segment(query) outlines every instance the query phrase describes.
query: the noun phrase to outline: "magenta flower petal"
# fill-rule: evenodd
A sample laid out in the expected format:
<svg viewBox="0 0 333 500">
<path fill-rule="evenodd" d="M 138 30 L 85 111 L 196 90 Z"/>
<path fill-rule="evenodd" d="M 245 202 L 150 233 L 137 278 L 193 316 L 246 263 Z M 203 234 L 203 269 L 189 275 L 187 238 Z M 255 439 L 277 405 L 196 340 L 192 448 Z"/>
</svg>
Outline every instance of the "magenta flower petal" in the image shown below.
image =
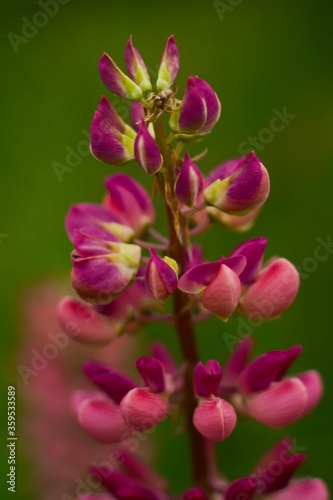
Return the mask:
<svg viewBox="0 0 333 500">
<path fill-rule="evenodd" d="M 241 244 L 233 250 L 231 256 L 240 255 L 245 256 L 247 260 L 245 268 L 239 276 L 242 283 L 246 285 L 251 284 L 255 280 L 259 273 L 262 265 L 263 256 L 268 242 L 267 238 L 259 237 L 248 240 Z"/>
<path fill-rule="evenodd" d="M 258 487 L 258 480 L 253 477 L 245 477 L 236 480 L 229 484 L 228 488 L 225 492 L 225 500 L 241 500 L 242 498 L 247 500 L 251 500 L 254 496 Z"/>
<path fill-rule="evenodd" d="M 116 174 L 107 178 L 105 182 L 109 194 L 106 200 L 105 205 L 110 211 L 120 222 L 133 228 L 136 235 L 140 235 L 146 228 L 154 223 L 155 215 L 153 204 L 146 190 L 136 181 L 130 177 L 124 174 Z"/>
<path fill-rule="evenodd" d="M 272 384 L 268 389 L 255 393 L 247 397 L 246 404 L 246 410 L 250 416 L 259 422 L 270 427 L 277 428 L 283 427 L 292 423 L 299 419 L 303 415 L 308 401 L 307 392 L 302 382 L 295 377 L 292 377 Z"/>
<path fill-rule="evenodd" d="M 109 90 L 118 96 L 128 99 L 136 100 L 140 101 L 143 95 L 141 90 L 139 86 L 123 73 L 110 57 L 108 54 L 104 53 L 99 62 L 99 69 L 102 81 Z"/>
<path fill-rule="evenodd" d="M 178 282 L 178 288 L 184 292 L 193 294 L 195 293 L 199 293 L 205 289 L 216 277 L 218 273 L 221 266 L 221 261 L 215 261 L 217 262 L 212 262 L 200 264 L 191 268 L 186 272 L 182 275 Z"/>
<path fill-rule="evenodd" d="M 75 248 L 81 257 L 88 257 L 93 256 L 106 255 L 110 253 L 110 249 L 108 244 L 108 240 L 98 238 L 90 234 L 78 230 L 74 230 L 74 244 Z"/>
<path fill-rule="evenodd" d="M 246 257 L 245 257 L 241 255 L 234 255 L 236 256 L 231 256 L 227 258 L 222 257 L 220 261 L 221 263 L 225 265 L 232 270 L 235 274 L 240 275 L 243 271 L 246 265 Z"/>
<path fill-rule="evenodd" d="M 192 162 L 187 152 L 186 152 L 184 161 L 182 165 L 180 173 L 176 179 L 175 190 L 177 198 L 184 204 L 189 207 L 193 207 L 196 205 L 198 198 L 202 191 L 203 185 L 203 179 L 200 170 L 196 164 Z"/>
<path fill-rule="evenodd" d="M 103 364 L 95 361 L 84 363 L 83 370 L 85 374 L 94 384 L 105 392 L 116 404 L 120 404 L 122 399 L 129 391 L 137 386 L 135 381 L 119 372 Z"/>
<path fill-rule="evenodd" d="M 106 97 L 102 96 L 98 106 L 97 111 L 101 115 L 109 122 L 111 126 L 123 134 L 126 132 L 127 128 L 126 124 L 118 114 Z"/>
<path fill-rule="evenodd" d="M 171 294 L 176 290 L 178 281 L 177 274 L 178 268 L 177 264 L 174 260 L 167 257 L 163 259 L 152 249 L 150 249 L 151 258 L 148 264 L 146 272 L 146 278 L 148 287 L 155 299 L 162 303 L 164 303 Z"/>
<path fill-rule="evenodd" d="M 145 387 L 143 388 L 135 388 L 128 392 L 121 402 L 121 409 L 124 419 L 130 428 L 141 431 L 149 429 L 153 427 L 166 418 L 168 411 L 168 402 L 166 397 L 158 393 L 154 393 L 149 388 Z"/>
<path fill-rule="evenodd" d="M 228 437 L 235 427 L 237 418 L 234 409 L 228 402 L 223 399 L 212 396 L 212 397 L 201 400 L 195 410 L 193 417 L 193 423 L 197 430 L 207 439 L 211 441 L 218 442 L 222 441 Z"/>
<path fill-rule="evenodd" d="M 65 333 L 69 336 L 81 342 L 93 345 L 106 344 L 113 340 L 119 333 L 119 327 L 103 316 L 99 314 L 90 306 L 82 302 L 71 297 L 64 297 L 59 302 L 57 306 L 57 318 Z"/>
<path fill-rule="evenodd" d="M 90 228 L 102 227 L 102 223 L 119 223 L 119 220 L 117 216 L 105 208 L 99 205 L 91 203 L 81 203 L 71 207 L 65 218 L 65 226 L 71 241 L 74 241 L 74 230 L 85 228 L 87 233 L 89 227 L 89 234 L 91 234 Z"/>
<path fill-rule="evenodd" d="M 248 365 L 240 374 L 238 378 L 238 388 L 242 394 L 246 394 L 263 390 L 268 388 L 272 382 L 281 380 L 281 379 L 290 365 L 301 351 L 301 346 L 296 346 L 284 351 L 271 351 L 258 357 L 252 361 Z"/>
<path fill-rule="evenodd" d="M 125 61 L 128 73 L 133 81 L 140 87 L 143 92 L 151 90 L 152 88 L 149 75 L 144 61 L 137 49 L 133 47 L 132 35 L 126 45 L 125 54 Z"/>
<path fill-rule="evenodd" d="M 178 48 L 175 43 L 174 36 L 173 34 L 168 38 L 165 49 L 163 53 L 162 58 L 159 69 L 156 85 L 159 91 L 163 90 L 171 86 L 175 80 L 178 73 L 180 61 Z"/>
<path fill-rule="evenodd" d="M 148 387 L 154 392 L 164 392 L 165 388 L 164 372 L 161 363 L 156 359 L 152 357 L 148 356 L 143 356 L 138 358 L 136 362 L 136 367 L 146 387 Z"/>
<path fill-rule="evenodd" d="M 208 360 L 204 366 L 200 361 L 196 366 L 194 372 L 194 386 L 196 394 L 201 397 L 208 397 L 212 395 L 218 396 L 219 392 L 219 388 L 222 377 L 222 369 L 220 365 L 217 361 L 213 360 Z"/>
<path fill-rule="evenodd" d="M 122 438 L 128 434 L 129 429 L 123 418 L 119 407 L 110 401 L 99 399 L 86 399 L 80 405 L 77 412 L 77 417 L 81 427 L 92 437 L 97 440 L 104 443 L 114 443 L 119 442 Z"/>
<path fill-rule="evenodd" d="M 134 152 L 136 160 L 146 173 L 152 175 L 159 171 L 162 166 L 163 160 L 162 155 L 161 155 L 157 144 L 152 137 L 149 132 L 146 126 L 144 121 L 142 120 L 139 130 L 134 143 Z"/>
</svg>

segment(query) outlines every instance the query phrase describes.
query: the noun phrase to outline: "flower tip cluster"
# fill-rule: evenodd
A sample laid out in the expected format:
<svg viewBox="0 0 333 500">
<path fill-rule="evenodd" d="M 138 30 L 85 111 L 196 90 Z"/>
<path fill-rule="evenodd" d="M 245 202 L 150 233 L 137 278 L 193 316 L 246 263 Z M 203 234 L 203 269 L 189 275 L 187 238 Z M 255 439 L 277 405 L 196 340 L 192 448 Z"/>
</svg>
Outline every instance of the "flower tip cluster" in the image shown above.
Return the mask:
<svg viewBox="0 0 333 500">
<path fill-rule="evenodd" d="M 211 131 L 219 119 L 221 111 L 221 104 L 216 94 L 208 83 L 196 76 L 193 76 L 188 79 L 184 96 L 182 102 L 178 111 L 172 115 L 169 122 L 170 128 L 184 140 L 191 140 L 193 135 L 201 136 Z"/>
</svg>

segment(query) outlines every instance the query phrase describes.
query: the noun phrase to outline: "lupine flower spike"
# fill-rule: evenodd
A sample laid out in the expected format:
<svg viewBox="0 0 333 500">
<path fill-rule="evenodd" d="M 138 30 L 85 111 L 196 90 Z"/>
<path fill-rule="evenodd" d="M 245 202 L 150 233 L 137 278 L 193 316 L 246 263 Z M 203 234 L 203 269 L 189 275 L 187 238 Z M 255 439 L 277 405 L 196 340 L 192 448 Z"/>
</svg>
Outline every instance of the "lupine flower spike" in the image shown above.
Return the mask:
<svg viewBox="0 0 333 500">
<path fill-rule="evenodd" d="M 125 122 L 105 96 L 101 98 L 91 124 L 90 137 L 92 153 L 106 168 L 124 166 L 127 173 L 119 172 L 106 176 L 103 200 L 97 203 L 83 202 L 70 207 L 64 224 L 73 247 L 71 281 L 77 297 L 66 296 L 58 303 L 57 316 L 65 335 L 92 347 L 117 346 L 120 335 L 130 343 L 140 334 L 144 334 L 147 322 L 156 341 L 133 362 L 114 367 L 104 358 L 102 363 L 94 351 L 82 369 L 90 385 L 74 392 L 71 403 L 78 425 L 91 439 L 104 444 L 113 444 L 107 461 L 92 464 L 88 476 L 106 492 L 79 492 L 79 500 L 328 500 L 330 494 L 323 480 L 312 477 L 292 477 L 307 457 L 292 438 L 285 438 L 266 453 L 251 471 L 241 470 L 242 455 L 249 454 L 253 464 L 259 460 L 256 451 L 245 441 L 238 450 L 239 435 L 246 436 L 247 420 L 253 419 L 251 432 L 256 433 L 260 425 L 270 428 L 284 428 L 307 416 L 320 402 L 323 392 L 323 380 L 316 369 L 296 371 L 293 367 L 302 350 L 300 345 L 258 353 L 251 358 L 254 340 L 250 335 L 241 340 L 231 319 L 228 335 L 234 339 L 229 356 L 225 357 L 222 327 L 220 345 L 212 352 L 210 327 L 202 330 L 210 360 L 202 362 L 196 342 L 195 325 L 213 315 L 224 322 L 236 314 L 247 317 L 237 319 L 261 326 L 264 320 L 274 320 L 284 313 L 296 299 L 300 281 L 296 267 L 284 257 L 264 258 L 268 239 L 258 235 L 238 244 L 230 254 L 225 254 L 222 237 L 210 242 L 208 259 L 196 238 L 216 223 L 234 232 L 243 232 L 251 228 L 269 196 L 270 182 L 268 170 L 254 152 L 222 163 L 205 175 L 198 164 L 205 153 L 195 155 L 191 145 L 212 132 L 221 115 L 220 99 L 210 84 L 198 76 L 189 76 L 183 95 L 177 88 L 176 80 L 180 67 L 179 52 L 173 35 L 168 38 L 154 83 L 141 54 L 130 37 L 125 48 L 126 75 L 106 52 L 99 61 L 100 76 L 107 89 L 130 105 L 131 124 Z M 191 446 L 188 462 L 193 471 L 191 483 L 177 490 L 136 456 L 136 451 L 144 458 L 153 454 L 154 428 L 164 426 L 164 432 L 188 433 Z M 221 457 L 226 438 L 239 474 L 227 478 L 216 459 L 216 446 L 221 446 Z M 174 348 L 174 342 L 166 330 L 172 327 L 180 344 L 179 363 L 161 341 L 163 336 Z M 167 234 L 155 213 L 154 201 L 165 209 Z M 135 180 L 136 173 L 145 177 L 145 188 Z"/>
</svg>

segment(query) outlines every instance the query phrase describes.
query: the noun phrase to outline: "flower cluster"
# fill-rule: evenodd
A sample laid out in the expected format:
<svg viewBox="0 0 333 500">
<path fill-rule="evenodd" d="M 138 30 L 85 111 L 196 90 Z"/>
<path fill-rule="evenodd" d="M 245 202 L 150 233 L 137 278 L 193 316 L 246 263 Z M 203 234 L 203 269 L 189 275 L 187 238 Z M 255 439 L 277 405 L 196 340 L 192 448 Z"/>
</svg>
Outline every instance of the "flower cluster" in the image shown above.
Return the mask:
<svg viewBox="0 0 333 500">
<path fill-rule="evenodd" d="M 57 306 L 58 318 L 65 332 L 78 341 L 95 346 L 107 344 L 123 334 L 135 334 L 146 322 L 163 322 L 174 327 L 180 342 L 184 362 L 178 367 L 166 348 L 160 343 L 151 345 L 151 355 L 139 357 L 135 365 L 141 380 L 135 379 L 105 364 L 92 360 L 83 366 L 84 373 L 95 386 L 95 390 L 74 393 L 73 404 L 79 425 L 95 440 L 122 448 L 136 435 L 146 432 L 174 413 L 184 412 L 192 441 L 193 487 L 174 498 L 239 500 L 263 497 L 272 500 L 311 499 L 328 500 L 326 485 L 319 479 L 292 480 L 292 475 L 306 456 L 293 450 L 290 441 L 286 439 L 270 450 L 250 476 L 230 481 L 220 474 L 212 456 L 215 443 L 223 441 L 233 433 L 239 413 L 269 427 L 278 428 L 291 424 L 311 411 L 321 398 L 323 389 L 320 374 L 313 370 L 294 375 L 285 375 L 301 351 L 301 347 L 270 351 L 249 361 L 252 339 L 242 341 L 222 366 L 218 360 L 211 359 L 203 364 L 198 358 L 194 332 L 195 324 L 213 314 L 225 323 L 235 312 L 256 321 L 276 319 L 294 303 L 299 287 L 299 273 L 286 258 L 276 257 L 263 261 L 268 240 L 263 237 L 251 238 L 240 244 L 227 257 L 220 252 L 214 261 L 206 261 L 202 248 L 195 242 L 195 238 L 215 222 L 231 230 L 242 232 L 252 227 L 269 194 L 270 186 L 269 173 L 253 151 L 245 157 L 228 160 L 204 176 L 197 164 L 202 155 L 193 158 L 190 153 L 191 144 L 202 140 L 215 126 L 221 114 L 221 104 L 213 88 L 197 76 L 188 77 L 184 96 L 179 100 L 175 82 L 179 68 L 179 53 L 173 36 L 169 36 L 162 56 L 154 92 L 145 62 L 130 38 L 125 51 L 126 75 L 106 53 L 98 63 L 101 78 L 107 89 L 117 96 L 131 101 L 131 125 L 125 123 L 106 97 L 101 98 L 91 124 L 90 134 L 92 154 L 102 162 L 116 167 L 135 161 L 154 181 L 154 191 L 160 192 L 165 204 L 169 228 L 168 237 L 157 231 L 153 201 L 144 187 L 127 174 L 117 173 L 105 178 L 106 194 L 101 203 L 81 203 L 71 207 L 66 217 L 66 229 L 74 247 L 72 254 L 72 284 L 80 299 L 64 297 Z M 157 475 L 128 455 L 119 468 L 95 467 L 90 471 L 110 493 L 85 495 L 84 499 L 155 500 L 170 498 L 166 484 L 155 480 Z M 264 471 L 275 461 L 281 463 L 281 471 L 268 482 Z"/>
</svg>

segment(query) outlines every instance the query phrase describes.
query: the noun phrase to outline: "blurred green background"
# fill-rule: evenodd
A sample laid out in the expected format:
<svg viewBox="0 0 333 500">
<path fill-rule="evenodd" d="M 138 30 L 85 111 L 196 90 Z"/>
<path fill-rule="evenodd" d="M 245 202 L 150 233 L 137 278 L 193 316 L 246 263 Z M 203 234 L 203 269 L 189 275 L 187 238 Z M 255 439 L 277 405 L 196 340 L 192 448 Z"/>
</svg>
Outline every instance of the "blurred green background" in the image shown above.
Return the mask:
<svg viewBox="0 0 333 500">
<path fill-rule="evenodd" d="M 70 204 L 82 201 L 99 201 L 103 193 L 103 178 L 112 170 L 87 154 L 80 155 L 76 166 L 59 181 L 52 165 L 56 162 L 64 164 L 68 147 L 76 149 L 85 136 L 100 96 L 105 92 L 125 118 L 128 110 L 104 88 L 98 74 L 97 61 L 105 50 L 123 67 L 123 49 L 130 34 L 153 73 L 157 68 L 167 36 L 174 32 L 181 55 L 181 69 L 177 81 L 181 92 L 189 75 L 197 74 L 212 84 L 222 102 L 222 117 L 211 135 L 200 145 L 193 146 L 193 152 L 209 147 L 209 154 L 200 162 L 205 173 L 224 160 L 239 155 L 239 145 L 269 126 L 275 109 L 282 112 L 284 108 L 295 117 L 266 144 L 260 143 L 256 151 L 271 175 L 271 195 L 250 236 L 266 235 L 269 239 L 267 256 L 283 255 L 300 267 L 304 275 L 298 297 L 293 307 L 278 321 L 264 324 L 255 331 L 257 354 L 269 349 L 281 349 L 296 343 L 304 343 L 304 352 L 294 368 L 297 372 L 312 367 L 320 370 L 325 380 L 325 396 L 319 407 L 302 421 L 282 431 L 272 431 L 252 422 L 241 420 L 232 436 L 219 446 L 220 462 L 226 474 L 232 478 L 246 474 L 264 450 L 285 435 L 293 435 L 309 455 L 301 473 L 324 478 L 332 489 L 333 481 L 331 468 L 333 388 L 332 377 L 332 255 L 325 261 L 314 263 L 307 258 L 312 257 L 319 237 L 326 241 L 332 233 L 332 120 L 333 102 L 332 33 L 331 22 L 333 10 L 331 1 L 246 0 L 238 2 L 222 2 L 218 13 L 212 1 L 170 2 L 74 1 L 59 6 L 59 12 L 25 42 L 7 36 L 10 32 L 22 37 L 23 16 L 30 20 L 42 8 L 33 0 L 2 2 L 2 90 L 1 94 L 2 150 L 0 250 L 2 273 L 0 295 L 3 312 L 1 317 L 2 391 L 17 380 L 16 353 L 21 341 L 17 333 L 18 298 L 23 287 L 44 276 L 61 275 L 70 271 L 69 253 L 71 249 L 63 227 L 63 219 Z M 186 438 L 170 439 L 169 426 L 164 424 L 157 433 L 161 447 L 156 466 L 168 477 L 175 491 L 189 484 L 189 465 Z M 236 333 L 237 319 L 224 324 L 214 320 L 199 328 L 198 339 L 203 359 L 214 357 L 224 360 L 228 352 L 223 333 Z M 207 246 L 207 256 L 212 259 L 229 252 L 243 237 L 215 227 L 203 240 Z M 24 458 L 17 474 L 17 499 L 39 499 L 29 485 L 29 460 Z M 146 338 L 161 337 L 177 352 L 177 347 L 168 328 L 155 333 L 151 327 Z M 124 170 L 149 185 L 149 180 L 131 163 Z M 3 446 L 5 441 L 5 408 L 2 404 Z M 1 498 L 11 498 L 5 487 Z"/>
</svg>

